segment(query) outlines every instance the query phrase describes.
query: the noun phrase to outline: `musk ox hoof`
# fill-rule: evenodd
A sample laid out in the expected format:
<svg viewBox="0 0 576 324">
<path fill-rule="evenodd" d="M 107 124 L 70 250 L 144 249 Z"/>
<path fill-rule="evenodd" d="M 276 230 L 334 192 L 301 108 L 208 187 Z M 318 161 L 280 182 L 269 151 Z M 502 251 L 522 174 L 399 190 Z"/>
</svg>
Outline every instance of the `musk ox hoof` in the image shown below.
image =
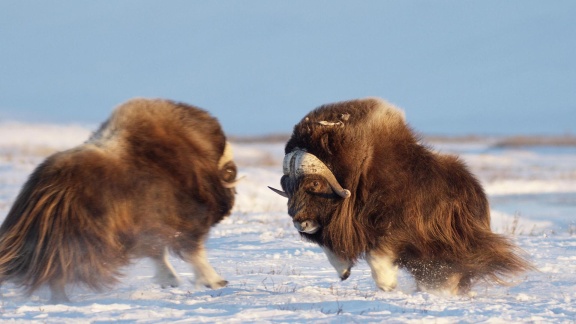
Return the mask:
<svg viewBox="0 0 576 324">
<path fill-rule="evenodd" d="M 170 287 L 174 288 L 180 286 L 180 281 L 179 279 L 176 275 L 172 274 L 168 274 L 170 275 L 160 276 L 155 276 L 153 279 L 154 282 L 160 285 L 162 289 L 168 288 Z"/>
<path fill-rule="evenodd" d="M 341 281 L 343 281 L 349 278 L 350 274 L 351 274 L 351 270 L 350 269 L 346 269 L 345 272 L 344 270 L 340 276 Z"/>
<path fill-rule="evenodd" d="M 393 291 L 396 287 L 396 284 L 391 284 L 393 285 L 379 285 L 378 288 L 383 291 L 385 292 L 389 292 Z"/>
<path fill-rule="evenodd" d="M 222 288 L 228 285 L 229 282 L 226 280 L 220 280 L 220 281 L 213 283 L 211 283 L 205 284 L 205 287 L 213 289 L 217 289 Z"/>
<path fill-rule="evenodd" d="M 170 288 L 175 288 L 180 286 L 179 282 L 174 282 L 176 283 L 172 283 L 166 284 L 167 283 L 160 284 L 161 288 L 163 289 Z"/>
</svg>

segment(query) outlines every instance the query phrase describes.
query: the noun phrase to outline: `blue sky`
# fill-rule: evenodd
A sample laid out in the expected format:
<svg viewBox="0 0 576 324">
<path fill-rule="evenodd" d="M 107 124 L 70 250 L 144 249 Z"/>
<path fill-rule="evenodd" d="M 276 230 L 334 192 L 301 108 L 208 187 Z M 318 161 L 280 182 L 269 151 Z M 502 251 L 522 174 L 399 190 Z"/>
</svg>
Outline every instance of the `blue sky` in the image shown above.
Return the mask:
<svg viewBox="0 0 576 324">
<path fill-rule="evenodd" d="M 324 103 L 370 96 L 382 97 L 404 109 L 410 124 L 418 131 L 429 134 L 576 134 L 576 1 L 489 0 L 477 1 L 343 1 L 339 0 L 303 1 L 252 0 L 236 1 L 155 1 L 143 0 L 97 1 L 72 0 L 50 1 L 0 0 L 0 120 L 69 123 L 96 125 L 106 119 L 115 106 L 133 97 L 162 97 L 186 102 L 207 109 L 220 120 L 226 132 L 235 135 L 254 135 L 291 132 L 292 128 L 308 111 Z"/>
</svg>

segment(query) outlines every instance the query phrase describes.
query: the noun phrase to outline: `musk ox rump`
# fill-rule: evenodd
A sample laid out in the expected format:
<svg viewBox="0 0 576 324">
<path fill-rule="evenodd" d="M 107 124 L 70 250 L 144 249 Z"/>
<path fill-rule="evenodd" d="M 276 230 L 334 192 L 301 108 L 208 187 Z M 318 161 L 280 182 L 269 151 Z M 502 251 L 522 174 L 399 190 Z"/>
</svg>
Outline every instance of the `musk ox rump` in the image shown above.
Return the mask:
<svg viewBox="0 0 576 324">
<path fill-rule="evenodd" d="M 344 281 L 350 274 L 350 270 L 359 258 L 365 258 L 371 268 L 373 279 L 382 290 L 389 291 L 396 287 L 398 268 L 404 268 L 412 274 L 421 290 L 445 291 L 456 294 L 466 293 L 475 281 L 483 279 L 504 283 L 504 278 L 532 268 L 519 251 L 508 239 L 491 231 L 488 201 L 481 185 L 462 162 L 455 156 L 439 154 L 422 145 L 407 124 L 403 111 L 379 98 L 369 98 L 325 105 L 313 110 L 296 125 L 286 146 L 281 183 L 283 190 L 272 189 L 288 199 L 288 212 L 301 236 L 322 246 L 330 262 Z"/>
<path fill-rule="evenodd" d="M 122 267 L 128 265 L 133 258 L 150 257 L 156 268 L 155 280 L 163 286 L 177 286 L 180 280 L 166 257 L 172 252 L 192 265 L 197 283 L 213 288 L 223 287 L 227 282 L 219 276 L 207 261 L 204 245 L 209 229 L 229 213 L 233 205 L 236 170 L 225 136 L 217 120 L 201 109 L 188 105 L 165 100 L 134 99 L 118 107 L 112 115 L 88 141 L 78 147 L 52 155 L 37 167 L 26 182 L 0 228 L 0 282 L 11 281 L 26 288 L 28 294 L 45 285 L 50 287 L 53 302 L 68 301 L 65 289 L 67 284 L 80 284 L 96 290 L 108 287 L 117 282 Z"/>
</svg>

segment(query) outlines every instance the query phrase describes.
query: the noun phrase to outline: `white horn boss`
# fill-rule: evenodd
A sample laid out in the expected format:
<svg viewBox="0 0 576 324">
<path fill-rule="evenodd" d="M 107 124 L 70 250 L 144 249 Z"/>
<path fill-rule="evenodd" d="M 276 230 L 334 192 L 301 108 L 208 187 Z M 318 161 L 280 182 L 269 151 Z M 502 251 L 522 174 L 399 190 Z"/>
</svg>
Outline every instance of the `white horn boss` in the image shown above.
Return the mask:
<svg viewBox="0 0 576 324">
<path fill-rule="evenodd" d="M 331 188 L 342 198 L 347 198 L 351 196 L 351 192 L 341 186 L 330 169 L 319 159 L 314 155 L 303 150 L 299 149 L 296 149 L 289 153 L 284 157 L 283 168 L 284 175 L 288 175 L 291 177 L 296 178 L 301 175 L 312 174 L 317 174 L 323 176 L 328 182 Z"/>
</svg>

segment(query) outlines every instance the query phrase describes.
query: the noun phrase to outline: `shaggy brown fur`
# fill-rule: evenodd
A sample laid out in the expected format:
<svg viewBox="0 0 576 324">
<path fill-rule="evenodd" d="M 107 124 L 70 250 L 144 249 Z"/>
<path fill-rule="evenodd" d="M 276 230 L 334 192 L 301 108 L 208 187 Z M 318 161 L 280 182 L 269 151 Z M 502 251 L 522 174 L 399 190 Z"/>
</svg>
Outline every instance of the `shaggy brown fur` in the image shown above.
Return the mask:
<svg viewBox="0 0 576 324">
<path fill-rule="evenodd" d="M 97 290 L 114 285 L 122 267 L 129 264 L 131 258 L 146 257 L 162 260 L 166 248 L 186 259 L 203 249 L 203 243 L 211 227 L 229 214 L 234 202 L 234 189 L 224 185 L 234 180 L 236 171 L 233 161 L 221 161 L 227 140 L 217 120 L 201 109 L 184 104 L 163 100 L 134 99 L 118 107 L 108 121 L 83 145 L 48 157 L 32 174 L 21 191 L 0 229 L 0 282 L 11 281 L 24 286 L 29 294 L 45 284 L 51 287 L 53 301 L 65 301 L 64 284 L 81 284 Z"/>
<path fill-rule="evenodd" d="M 300 233 L 303 237 L 330 250 L 340 262 L 352 264 L 369 254 L 384 255 L 392 259 L 394 266 L 404 267 L 413 274 L 421 289 L 447 289 L 461 293 L 467 292 L 474 279 L 490 279 L 501 283 L 501 277 L 531 269 L 529 263 L 519 256 L 519 251 L 508 239 L 491 231 L 488 201 L 480 184 L 457 157 L 437 154 L 421 144 L 405 122 L 403 112 L 380 99 L 364 99 L 325 105 L 312 111 L 296 126 L 285 148 L 286 155 L 296 149 L 303 149 L 316 156 L 327 165 L 342 186 L 352 192 L 351 197 L 345 199 L 335 194 L 320 175 L 310 174 L 294 180 L 285 175 L 280 182 L 289 199 L 288 210 L 295 222 L 313 221 L 319 224 L 320 230 L 312 234 Z M 350 269 L 341 273 L 342 279 L 346 279 Z"/>
</svg>

